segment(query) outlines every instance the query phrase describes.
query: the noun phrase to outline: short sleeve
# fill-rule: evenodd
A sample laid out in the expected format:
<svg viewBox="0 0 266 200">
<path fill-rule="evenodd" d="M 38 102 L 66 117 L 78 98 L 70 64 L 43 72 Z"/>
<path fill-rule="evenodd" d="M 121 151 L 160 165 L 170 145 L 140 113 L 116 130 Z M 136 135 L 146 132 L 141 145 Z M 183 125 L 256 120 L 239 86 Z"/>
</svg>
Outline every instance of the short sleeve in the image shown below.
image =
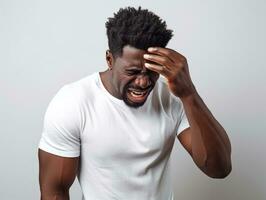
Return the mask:
<svg viewBox="0 0 266 200">
<path fill-rule="evenodd" d="M 187 117 L 183 108 L 183 106 L 182 106 L 180 118 L 179 123 L 177 128 L 177 132 L 176 135 L 179 135 L 181 132 L 190 127 Z"/>
<path fill-rule="evenodd" d="M 172 114 L 173 115 L 176 122 L 176 135 L 178 136 L 181 132 L 190 127 L 186 114 L 184 110 L 183 104 L 181 100 L 177 97 L 172 95 L 173 98 L 174 96 L 173 104 L 174 102 L 173 109 L 174 107 Z"/>
<path fill-rule="evenodd" d="M 41 139 L 39 143 L 39 148 L 45 151 L 59 156 L 66 157 L 78 157 L 80 154 L 80 144 L 81 120 L 81 116 L 79 106 L 79 102 L 77 96 L 73 90 L 74 89 L 67 86 L 62 87 L 49 104 L 44 117 L 43 129 Z"/>
</svg>

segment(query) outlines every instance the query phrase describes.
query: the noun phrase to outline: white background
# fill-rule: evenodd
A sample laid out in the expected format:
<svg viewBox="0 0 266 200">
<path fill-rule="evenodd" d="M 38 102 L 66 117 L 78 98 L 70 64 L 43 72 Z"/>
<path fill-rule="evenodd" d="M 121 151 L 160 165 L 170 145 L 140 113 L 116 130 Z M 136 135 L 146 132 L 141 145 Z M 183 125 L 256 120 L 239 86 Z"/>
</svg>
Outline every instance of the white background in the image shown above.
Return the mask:
<svg viewBox="0 0 266 200">
<path fill-rule="evenodd" d="M 216 0 L 194 1 L 189 0 L 171 1 L 134 1 L 118 0 L 114 1 L 48 0 L 44 1 L 36 0 L 0 0 L 0 135 L 0 200 L 39 199 L 37 147 L 41 134 L 44 113 L 49 102 L 58 89 L 67 83 L 77 80 L 94 72 L 106 69 L 105 54 L 107 47 L 105 25 L 106 19 L 114 14 L 120 7 L 140 5 L 154 12 L 166 20 L 169 28 L 174 30 L 174 37 L 167 46 L 178 51 L 187 57 L 192 78 L 201 96 L 214 114 L 227 131 L 232 143 L 232 152 L 233 170 L 228 178 L 221 180 L 211 179 L 202 173 L 196 166 L 188 154 L 176 139 L 172 157 L 172 177 L 176 200 L 265 200 L 266 169 L 265 153 L 266 131 L 266 70 L 265 66 L 266 50 L 266 1 L 228 0 L 220 1 Z M 79 184 L 76 181 L 71 190 L 71 199 L 81 199 Z"/>
</svg>

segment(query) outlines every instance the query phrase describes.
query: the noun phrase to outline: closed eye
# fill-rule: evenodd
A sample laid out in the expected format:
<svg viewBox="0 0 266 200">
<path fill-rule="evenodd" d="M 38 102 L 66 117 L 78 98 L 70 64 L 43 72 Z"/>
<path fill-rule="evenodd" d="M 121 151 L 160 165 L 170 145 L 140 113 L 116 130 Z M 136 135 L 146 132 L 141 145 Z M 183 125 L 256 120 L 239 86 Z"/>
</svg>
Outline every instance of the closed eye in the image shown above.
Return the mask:
<svg viewBox="0 0 266 200">
<path fill-rule="evenodd" d="M 129 75 L 135 75 L 141 73 L 141 70 L 126 70 L 126 74 Z"/>
</svg>

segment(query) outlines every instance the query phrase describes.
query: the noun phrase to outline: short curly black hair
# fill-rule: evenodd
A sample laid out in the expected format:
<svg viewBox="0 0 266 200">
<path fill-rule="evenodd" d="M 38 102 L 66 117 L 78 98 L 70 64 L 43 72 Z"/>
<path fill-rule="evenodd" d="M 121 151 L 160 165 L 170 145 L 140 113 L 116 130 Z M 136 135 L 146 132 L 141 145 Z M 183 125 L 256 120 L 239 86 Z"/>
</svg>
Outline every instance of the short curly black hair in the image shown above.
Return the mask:
<svg viewBox="0 0 266 200">
<path fill-rule="evenodd" d="M 111 53 L 115 56 L 121 56 L 123 51 L 122 51 L 124 46 L 129 45 L 142 50 L 147 50 L 147 48 L 152 46 L 165 47 L 173 35 L 173 31 L 166 28 L 166 22 L 152 12 L 147 10 L 140 7 L 137 9 L 133 7 L 125 7 L 127 8 L 122 8 L 116 13 L 114 13 L 114 17 L 108 19 L 105 25 L 107 30 L 108 43 Z"/>
</svg>

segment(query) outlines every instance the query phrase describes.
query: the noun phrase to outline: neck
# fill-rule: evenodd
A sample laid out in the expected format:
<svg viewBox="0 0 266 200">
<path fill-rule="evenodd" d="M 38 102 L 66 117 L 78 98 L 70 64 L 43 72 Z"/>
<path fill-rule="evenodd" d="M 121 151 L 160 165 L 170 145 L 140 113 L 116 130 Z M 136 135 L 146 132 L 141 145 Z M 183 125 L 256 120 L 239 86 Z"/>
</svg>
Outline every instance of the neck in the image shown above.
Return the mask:
<svg viewBox="0 0 266 200">
<path fill-rule="evenodd" d="M 116 92 L 114 87 L 113 86 L 112 81 L 111 83 L 113 76 L 112 78 L 112 74 L 110 70 L 105 70 L 107 71 L 100 72 L 100 77 L 103 84 L 106 90 L 113 96 L 120 99 L 122 99 L 118 97 L 120 96 L 116 94 L 118 93 Z"/>
</svg>

